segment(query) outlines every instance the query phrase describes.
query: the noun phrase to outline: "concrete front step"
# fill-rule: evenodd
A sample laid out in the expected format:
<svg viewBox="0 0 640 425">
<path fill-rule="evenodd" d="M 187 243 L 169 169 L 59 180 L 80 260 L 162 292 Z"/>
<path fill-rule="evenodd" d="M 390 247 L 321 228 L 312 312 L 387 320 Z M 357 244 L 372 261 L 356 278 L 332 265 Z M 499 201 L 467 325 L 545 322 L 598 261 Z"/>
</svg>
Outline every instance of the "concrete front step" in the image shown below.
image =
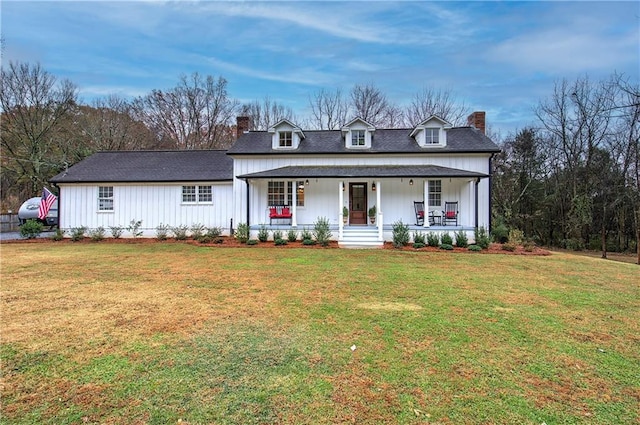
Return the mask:
<svg viewBox="0 0 640 425">
<path fill-rule="evenodd" d="M 357 249 L 380 248 L 383 246 L 383 242 L 378 240 L 378 230 L 375 228 L 359 227 L 343 228 L 343 236 L 341 240 L 339 240 L 339 246 L 342 248 L 353 248 Z"/>
</svg>

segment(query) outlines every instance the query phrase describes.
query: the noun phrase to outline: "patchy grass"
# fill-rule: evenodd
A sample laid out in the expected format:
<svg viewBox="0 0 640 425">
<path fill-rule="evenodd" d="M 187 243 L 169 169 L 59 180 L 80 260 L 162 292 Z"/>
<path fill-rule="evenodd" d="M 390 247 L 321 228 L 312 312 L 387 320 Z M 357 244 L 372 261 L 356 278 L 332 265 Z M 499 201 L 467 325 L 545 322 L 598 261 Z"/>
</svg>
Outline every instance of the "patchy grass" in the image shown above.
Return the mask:
<svg viewBox="0 0 640 425">
<path fill-rule="evenodd" d="M 546 256 L 481 255 L 378 250 L 206 248 L 187 244 L 24 244 L 2 245 L 1 325 L 2 405 L 0 424 L 123 423 L 312 424 L 353 422 L 361 424 L 398 423 L 544 423 L 615 424 L 640 421 L 640 269 L 635 265 L 564 254 Z"/>
</svg>

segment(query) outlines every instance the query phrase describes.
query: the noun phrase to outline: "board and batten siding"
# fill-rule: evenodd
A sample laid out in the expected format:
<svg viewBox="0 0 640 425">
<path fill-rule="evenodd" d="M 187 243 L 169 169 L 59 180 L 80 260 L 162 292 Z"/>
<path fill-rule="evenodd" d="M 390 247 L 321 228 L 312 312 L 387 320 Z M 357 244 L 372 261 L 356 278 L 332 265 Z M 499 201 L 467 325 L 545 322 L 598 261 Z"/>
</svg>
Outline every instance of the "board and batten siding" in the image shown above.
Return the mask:
<svg viewBox="0 0 640 425">
<path fill-rule="evenodd" d="M 60 184 L 60 228 L 66 230 L 83 226 L 89 229 L 104 228 L 109 236 L 109 226 L 129 227 L 131 220 L 142 221 L 141 229 L 144 237 L 156 237 L 156 227 L 162 224 L 172 227 L 183 225 L 190 227 L 195 224 L 201 224 L 207 227 L 220 227 L 225 235 L 229 234 L 230 220 L 232 216 L 233 190 L 231 182 L 191 182 L 187 183 L 155 184 Z M 211 185 L 213 203 L 187 204 L 182 202 L 182 185 Z M 98 190 L 99 186 L 113 186 L 113 211 L 98 211 Z M 125 230 L 123 237 L 131 236 Z"/>
</svg>

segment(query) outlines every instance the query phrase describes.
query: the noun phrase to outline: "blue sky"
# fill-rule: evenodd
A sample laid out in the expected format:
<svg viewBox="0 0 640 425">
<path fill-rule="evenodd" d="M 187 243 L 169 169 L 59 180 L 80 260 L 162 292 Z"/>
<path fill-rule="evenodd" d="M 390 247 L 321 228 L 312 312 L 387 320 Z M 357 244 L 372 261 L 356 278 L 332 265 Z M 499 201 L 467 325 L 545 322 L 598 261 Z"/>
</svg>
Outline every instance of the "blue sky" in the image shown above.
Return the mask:
<svg viewBox="0 0 640 425">
<path fill-rule="evenodd" d="M 373 83 L 398 105 L 408 104 L 413 95 L 428 87 L 449 90 L 473 110 L 485 110 L 490 127 L 504 135 L 535 122 L 532 108 L 542 99 L 551 95 L 555 81 L 588 75 L 593 82 L 607 78 L 614 72 L 623 73 L 637 83 L 640 72 L 640 2 L 389 2 L 377 1 L 331 2 L 113 1 L 21 1 L 3 0 L 0 6 L 3 44 L 3 65 L 9 61 L 39 62 L 48 72 L 76 83 L 83 101 L 110 94 L 132 97 L 143 95 L 154 89 L 168 89 L 177 84 L 180 75 L 195 72 L 227 78 L 230 95 L 244 102 L 268 97 L 292 108 L 298 116 L 308 115 L 308 97 L 322 88 L 348 90 L 355 84 Z"/>
</svg>

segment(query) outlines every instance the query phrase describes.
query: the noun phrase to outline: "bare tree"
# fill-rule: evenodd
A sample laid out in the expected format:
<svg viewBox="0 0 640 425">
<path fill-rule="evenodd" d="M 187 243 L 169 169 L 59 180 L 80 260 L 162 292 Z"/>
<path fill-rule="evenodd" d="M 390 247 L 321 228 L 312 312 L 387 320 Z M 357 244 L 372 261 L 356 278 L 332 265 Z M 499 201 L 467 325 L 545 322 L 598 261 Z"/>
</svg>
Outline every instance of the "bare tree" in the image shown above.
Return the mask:
<svg viewBox="0 0 640 425">
<path fill-rule="evenodd" d="M 410 105 L 406 108 L 405 112 L 406 124 L 412 128 L 430 116 L 435 115 L 457 126 L 466 124 L 466 118 L 470 112 L 463 102 L 459 103 L 452 92 L 449 90 L 443 90 L 430 87 L 425 87 L 422 91 L 414 96 Z"/>
<path fill-rule="evenodd" d="M 243 105 L 241 114 L 247 116 L 251 117 L 251 126 L 250 130 L 266 130 L 281 120 L 286 119 L 297 124 L 295 116 L 291 108 L 287 107 L 272 100 L 267 96 L 261 101 L 256 100 L 250 103 Z"/>
<path fill-rule="evenodd" d="M 66 161 L 64 145 L 67 137 L 62 128 L 63 121 L 72 111 L 76 105 L 77 89 L 68 79 L 59 81 L 38 64 L 16 63 L 10 62 L 7 68 L 2 68 L 0 82 L 0 104 L 2 108 L 1 131 L 0 136 L 2 152 L 2 167 L 3 175 L 8 174 L 14 183 L 12 187 L 3 189 L 3 198 L 8 188 L 18 196 L 32 196 L 39 193 L 46 180 L 62 169 Z"/>
<path fill-rule="evenodd" d="M 230 98 L 227 92 L 227 81 L 220 76 L 217 80 L 211 76 L 204 78 L 197 73 L 193 73 L 190 77 L 182 76 L 177 86 L 165 92 L 158 90 L 153 90 L 149 95 L 136 99 L 134 105 L 137 115 L 148 127 L 157 132 L 161 140 L 170 141 L 173 148 L 184 149 L 196 149 L 227 148 L 232 142 L 229 129 L 237 109 L 238 102 Z"/>
<path fill-rule="evenodd" d="M 372 84 L 362 85 L 359 84 L 354 86 L 350 93 L 353 110 L 355 116 L 359 117 L 371 124 L 375 126 L 382 126 L 388 117 L 387 112 L 391 106 L 386 97 L 379 89 Z"/>
<path fill-rule="evenodd" d="M 330 130 L 337 129 L 341 126 L 346 123 L 347 118 L 349 111 L 348 104 L 339 88 L 332 92 L 322 89 L 308 98 L 312 113 L 310 124 L 317 129 L 322 130 Z"/>
</svg>

